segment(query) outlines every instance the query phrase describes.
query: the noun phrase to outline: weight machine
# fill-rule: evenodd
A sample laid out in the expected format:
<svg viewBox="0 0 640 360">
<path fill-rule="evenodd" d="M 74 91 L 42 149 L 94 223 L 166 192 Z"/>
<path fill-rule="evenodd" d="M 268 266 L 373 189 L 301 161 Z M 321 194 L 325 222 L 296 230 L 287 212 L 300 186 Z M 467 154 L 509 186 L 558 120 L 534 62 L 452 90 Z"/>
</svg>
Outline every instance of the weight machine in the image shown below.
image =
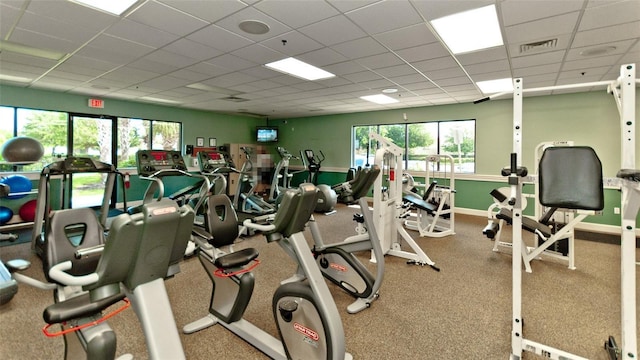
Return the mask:
<svg viewBox="0 0 640 360">
<path fill-rule="evenodd" d="M 404 191 L 403 200 L 408 203 L 410 207 L 406 213 L 407 220 L 403 223 L 408 229 L 418 231 L 421 237 L 443 237 L 455 234 L 454 221 L 455 214 L 454 210 L 455 192 L 454 159 L 449 155 L 428 155 L 426 161 L 425 184 L 431 184 L 426 188 L 422 198 L 412 190 L 415 184 L 412 176 L 407 173 L 408 183 L 403 187 L 410 190 Z M 435 165 L 443 163 L 445 167 L 444 178 L 447 184 L 439 185 L 435 179 Z M 434 167 L 433 172 L 433 179 L 430 179 L 429 172 L 430 166 Z M 447 166 L 449 166 L 449 171 L 445 171 Z M 415 213 L 411 212 L 415 209 Z"/>
<path fill-rule="evenodd" d="M 638 184 L 638 170 L 632 170 L 636 167 L 635 154 L 635 87 L 640 82 L 636 77 L 635 64 L 621 65 L 620 76 L 614 81 L 607 81 L 527 89 L 523 89 L 523 82 L 521 78 L 514 79 L 513 104 L 513 150 L 510 167 L 502 170 L 502 174 L 508 177 L 511 190 L 509 204 L 513 206 L 513 254 L 524 253 L 522 238 L 523 219 L 521 202 L 522 192 L 522 178 L 527 175 L 527 169 L 520 166 L 522 149 L 522 105 L 523 93 L 589 87 L 606 87 L 608 93 L 613 94 L 620 116 L 622 170 L 617 173 L 621 181 L 622 200 L 621 249 L 621 326 L 622 342 L 619 346 L 612 335 L 605 341 L 604 346 L 611 360 L 637 360 L 636 289 L 636 219 L 640 203 Z M 512 288 L 513 292 L 512 307 L 511 360 L 519 360 L 525 350 L 555 360 L 575 359 L 582 360 L 582 357 L 524 338 L 523 333 L 522 308 L 522 256 L 512 256 Z M 590 193 L 582 193 L 572 199 L 563 198 L 564 194 L 577 195 L 575 183 L 567 183 L 565 173 L 568 165 L 572 170 L 577 162 L 570 154 L 570 162 L 563 162 L 561 166 L 551 166 L 551 173 L 560 172 L 549 185 L 560 186 L 560 191 L 546 193 L 541 189 L 541 203 L 548 206 L 569 207 L 577 208 L 597 197 L 602 188 L 602 180 L 600 179 L 599 189 L 592 189 Z M 595 169 L 591 169 L 587 182 L 593 187 L 599 180 L 592 178 Z M 475 102 L 486 101 L 508 93 L 499 93 Z M 596 210 L 602 206 L 596 202 L 584 208 Z M 586 161 L 595 167 L 595 162 L 590 155 L 580 161 Z M 543 190 L 543 172 L 541 167 L 540 183 Z M 553 147 L 546 150 L 555 151 Z"/>
<path fill-rule="evenodd" d="M 388 139 L 376 133 L 370 133 L 369 138 L 378 142 L 379 148 L 375 154 L 375 163 L 383 173 L 375 179 L 373 190 L 373 198 L 374 220 L 378 236 L 381 242 L 382 252 L 386 255 L 396 256 L 407 259 L 407 264 L 428 265 L 436 271 L 440 270 L 403 227 L 401 215 L 404 211 L 402 201 L 403 150 Z M 413 252 L 402 250 L 398 235 L 410 247 Z M 371 262 L 375 262 L 375 254 L 372 254 Z"/>
<path fill-rule="evenodd" d="M 523 246 L 523 261 L 527 272 L 532 273 L 531 261 L 544 255 L 567 263 L 569 269 L 575 270 L 575 226 L 590 214 L 586 213 L 577 214 L 572 210 L 553 207 L 547 207 L 539 203 L 539 183 L 536 175 L 530 175 L 526 177 L 535 183 L 535 191 L 533 195 L 522 194 L 521 203 L 521 209 L 524 210 L 527 206 L 527 197 L 533 197 L 535 201 L 535 218 L 524 216 L 522 220 L 523 229 L 534 234 L 534 246 Z M 507 224 L 511 224 L 513 219 L 512 206 L 508 204 L 509 188 L 503 188 L 490 191 L 495 201 L 488 209 L 489 222 L 482 233 L 494 241 L 493 252 L 500 252 L 500 247 L 512 248 L 512 243 L 501 241 L 502 228 Z M 574 146 L 573 141 L 543 142 L 537 146 L 535 152 L 535 158 L 536 174 L 538 171 L 538 165 L 543 153 L 547 148 L 559 146 Z"/>
</svg>

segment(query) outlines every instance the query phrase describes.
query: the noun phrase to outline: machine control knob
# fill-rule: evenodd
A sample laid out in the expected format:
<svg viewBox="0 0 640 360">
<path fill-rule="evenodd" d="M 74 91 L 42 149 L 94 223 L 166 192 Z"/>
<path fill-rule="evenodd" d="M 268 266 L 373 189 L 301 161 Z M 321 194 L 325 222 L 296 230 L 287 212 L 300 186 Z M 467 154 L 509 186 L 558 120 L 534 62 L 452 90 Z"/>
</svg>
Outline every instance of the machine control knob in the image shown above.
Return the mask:
<svg viewBox="0 0 640 360">
<path fill-rule="evenodd" d="M 295 312 L 298 308 L 298 303 L 292 300 L 288 300 L 280 303 L 279 304 L 278 308 L 281 316 L 285 322 L 291 322 L 293 317 L 293 312 Z"/>
</svg>

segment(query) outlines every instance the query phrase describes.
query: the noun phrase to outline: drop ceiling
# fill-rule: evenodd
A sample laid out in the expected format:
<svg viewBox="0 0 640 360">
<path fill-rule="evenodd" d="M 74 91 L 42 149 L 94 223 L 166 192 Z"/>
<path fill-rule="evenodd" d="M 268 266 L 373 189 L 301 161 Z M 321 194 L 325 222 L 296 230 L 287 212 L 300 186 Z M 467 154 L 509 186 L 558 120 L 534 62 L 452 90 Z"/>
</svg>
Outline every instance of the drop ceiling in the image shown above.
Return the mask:
<svg viewBox="0 0 640 360">
<path fill-rule="evenodd" d="M 640 0 L 465 0 L 454 1 L 401 0 L 141 0 L 121 16 L 110 15 L 66 0 L 0 0 L 0 39 L 7 43 L 50 52 L 54 59 L 4 48 L 0 53 L 0 84 L 48 90 L 108 99 L 118 99 L 227 113 L 248 114 L 259 117 L 286 118 L 471 102 L 484 96 L 475 84 L 479 81 L 522 76 L 526 88 L 616 79 L 621 64 L 640 62 Z M 455 56 L 439 39 L 428 21 L 444 16 L 495 3 L 505 46 Z M 287 57 L 293 57 L 336 74 L 333 79 L 306 81 L 268 69 L 263 64 Z M 390 87 L 399 90 L 391 95 L 400 102 L 380 106 L 363 100 L 361 96 L 379 94 Z M 269 30 L 266 34 L 250 34 L 240 29 L 239 24 L 248 19 L 268 24 Z"/>
</svg>

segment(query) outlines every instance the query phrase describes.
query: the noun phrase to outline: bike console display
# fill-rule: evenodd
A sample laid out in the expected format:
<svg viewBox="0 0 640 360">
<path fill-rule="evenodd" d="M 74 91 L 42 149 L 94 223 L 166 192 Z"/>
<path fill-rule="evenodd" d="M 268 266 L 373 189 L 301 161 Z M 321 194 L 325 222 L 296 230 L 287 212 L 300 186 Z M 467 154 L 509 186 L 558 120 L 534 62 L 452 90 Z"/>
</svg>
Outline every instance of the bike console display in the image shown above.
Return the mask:
<svg viewBox="0 0 640 360">
<path fill-rule="evenodd" d="M 141 176 L 149 176 L 161 170 L 176 170 L 187 171 L 187 167 L 179 151 L 169 150 L 139 150 L 136 155 L 136 161 L 138 173 Z"/>
<path fill-rule="evenodd" d="M 219 151 L 199 151 L 198 154 L 198 160 L 201 172 L 204 173 L 211 173 L 215 172 L 222 173 L 229 172 L 233 165 L 229 156 L 227 153 Z"/>
</svg>

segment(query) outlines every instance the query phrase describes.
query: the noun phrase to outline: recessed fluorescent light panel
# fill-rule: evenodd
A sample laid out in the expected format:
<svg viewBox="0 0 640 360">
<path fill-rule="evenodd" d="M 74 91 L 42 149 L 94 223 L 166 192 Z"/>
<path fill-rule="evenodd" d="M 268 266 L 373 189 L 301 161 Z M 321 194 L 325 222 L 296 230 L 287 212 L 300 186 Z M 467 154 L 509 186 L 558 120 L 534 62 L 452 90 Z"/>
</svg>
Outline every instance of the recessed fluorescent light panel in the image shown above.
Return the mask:
<svg viewBox="0 0 640 360">
<path fill-rule="evenodd" d="M 73 2 L 99 10 L 107 12 L 114 15 L 120 15 L 123 13 L 139 0 L 70 0 Z"/>
<path fill-rule="evenodd" d="M 336 75 L 291 57 L 264 65 L 267 67 L 274 70 L 310 81 L 330 78 Z"/>
<path fill-rule="evenodd" d="M 484 7 L 455 14 L 432 20 L 431 24 L 445 43 L 454 54 L 465 53 L 494 47 L 503 45 L 503 41 L 497 16 L 495 4 Z"/>
<path fill-rule="evenodd" d="M 58 61 L 65 57 L 68 54 L 64 53 L 50 50 L 37 48 L 17 43 L 6 41 L 0 40 L 0 51 L 4 51 L 9 52 L 52 60 Z"/>
<path fill-rule="evenodd" d="M 387 104 L 396 103 L 399 101 L 395 99 L 386 95 L 380 94 L 375 95 L 363 96 L 362 95 L 361 99 L 372 102 L 378 104 Z"/>
<path fill-rule="evenodd" d="M 484 94 L 488 94 L 513 91 L 513 80 L 510 78 L 505 78 L 501 79 L 475 82 L 476 84 Z"/>
<path fill-rule="evenodd" d="M 172 100 L 159 98 L 147 96 L 140 97 L 140 99 L 141 99 L 154 102 L 170 104 L 179 104 L 179 102 L 178 101 L 174 101 Z"/>
<path fill-rule="evenodd" d="M 9 75 L 4 74 L 0 74 L 0 81 L 5 80 L 5 81 L 18 82 L 27 83 L 25 82 L 30 82 L 33 80 L 32 79 L 24 77 Z"/>
</svg>

